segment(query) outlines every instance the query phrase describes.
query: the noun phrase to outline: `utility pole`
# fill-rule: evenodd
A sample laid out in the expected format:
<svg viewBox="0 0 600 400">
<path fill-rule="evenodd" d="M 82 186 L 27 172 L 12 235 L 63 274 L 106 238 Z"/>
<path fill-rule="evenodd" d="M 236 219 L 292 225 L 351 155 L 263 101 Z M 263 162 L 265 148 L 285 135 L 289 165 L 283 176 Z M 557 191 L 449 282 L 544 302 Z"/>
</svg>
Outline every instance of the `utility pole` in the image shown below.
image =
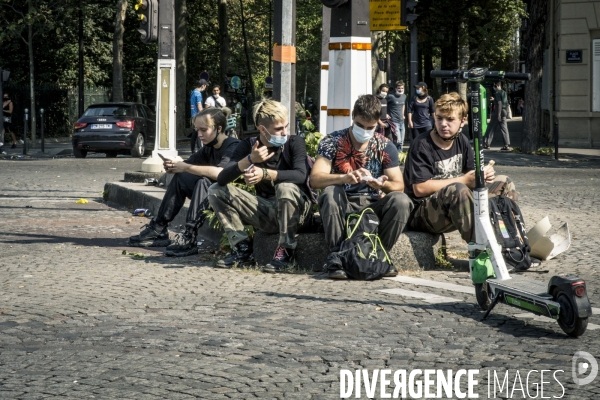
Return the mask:
<svg viewBox="0 0 600 400">
<path fill-rule="evenodd" d="M 83 40 L 84 36 L 83 29 L 83 0 L 79 0 L 79 27 L 78 25 L 79 32 L 79 76 L 78 99 L 78 116 L 79 118 L 83 115 L 84 111 L 84 45 Z"/>
<path fill-rule="evenodd" d="M 289 135 L 295 134 L 295 118 L 296 114 L 295 110 L 296 86 L 296 49 L 295 45 L 296 37 L 296 0 L 274 0 L 274 32 L 273 65 L 274 72 L 273 76 L 274 80 L 273 95 L 274 99 L 281 102 L 289 110 Z"/>
<path fill-rule="evenodd" d="M 174 0 L 161 0 L 159 8 L 158 0 L 138 0 L 136 8 L 140 14 L 141 25 L 139 30 L 142 35 L 142 40 L 146 43 L 154 41 L 158 38 L 158 50 L 156 90 L 156 127 L 155 144 L 152 156 L 142 163 L 142 172 L 163 172 L 163 161 L 159 158 L 158 153 L 169 159 L 175 159 L 179 156 L 176 148 L 175 121 L 176 105 L 175 97 L 176 83 L 175 34 L 175 25 Z"/>
</svg>

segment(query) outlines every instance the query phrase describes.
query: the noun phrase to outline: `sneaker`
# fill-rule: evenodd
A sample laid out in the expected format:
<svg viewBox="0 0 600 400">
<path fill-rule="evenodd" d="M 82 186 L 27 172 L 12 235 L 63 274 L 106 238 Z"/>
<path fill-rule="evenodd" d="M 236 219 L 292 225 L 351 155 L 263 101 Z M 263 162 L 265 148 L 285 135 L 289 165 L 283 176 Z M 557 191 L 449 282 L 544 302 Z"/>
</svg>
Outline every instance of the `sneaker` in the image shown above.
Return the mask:
<svg viewBox="0 0 600 400">
<path fill-rule="evenodd" d="M 295 264 L 295 250 L 286 248 L 280 245 L 276 250 L 272 260 L 266 265 L 262 267 L 263 272 L 272 273 L 284 272 L 287 269 Z"/>
<path fill-rule="evenodd" d="M 24 141 L 23 140 L 19 140 L 19 144 L 24 144 Z"/>
<path fill-rule="evenodd" d="M 383 276 L 386 277 L 394 277 L 398 275 L 398 272 L 394 265 L 391 265 L 387 273 Z"/>
<path fill-rule="evenodd" d="M 331 269 L 328 271 L 328 275 L 330 279 L 343 280 L 347 280 L 348 278 L 347 273 L 342 269 Z"/>
<path fill-rule="evenodd" d="M 198 252 L 197 244 L 196 240 L 195 235 L 191 229 L 187 229 L 182 233 L 177 234 L 174 240 L 167 247 L 165 253 L 166 256 L 183 257 L 199 253 Z"/>
<path fill-rule="evenodd" d="M 204 254 L 213 253 L 219 250 L 220 250 L 220 246 L 217 244 L 209 240 L 198 239 L 197 242 L 197 246 L 198 254 Z"/>
<path fill-rule="evenodd" d="M 513 151 L 513 148 L 509 146 L 505 146 L 500 149 L 502 151 L 506 151 L 510 152 Z"/>
<path fill-rule="evenodd" d="M 326 264 L 324 265 L 323 270 L 327 272 L 330 279 L 343 280 L 348 280 L 348 275 L 343 269 L 337 252 L 333 252 L 328 255 Z"/>
<path fill-rule="evenodd" d="M 135 235 L 130 237 L 128 241 L 128 245 L 136 247 L 167 247 L 170 243 L 168 230 L 166 226 L 159 232 L 153 219 L 149 224 L 142 226 L 142 230 L 139 235 Z"/>
<path fill-rule="evenodd" d="M 224 259 L 220 260 L 215 265 L 220 268 L 230 268 L 236 265 L 241 266 L 247 264 L 251 264 L 255 262 L 253 252 L 252 243 L 247 239 L 234 246 L 234 249 L 230 255 Z"/>
</svg>

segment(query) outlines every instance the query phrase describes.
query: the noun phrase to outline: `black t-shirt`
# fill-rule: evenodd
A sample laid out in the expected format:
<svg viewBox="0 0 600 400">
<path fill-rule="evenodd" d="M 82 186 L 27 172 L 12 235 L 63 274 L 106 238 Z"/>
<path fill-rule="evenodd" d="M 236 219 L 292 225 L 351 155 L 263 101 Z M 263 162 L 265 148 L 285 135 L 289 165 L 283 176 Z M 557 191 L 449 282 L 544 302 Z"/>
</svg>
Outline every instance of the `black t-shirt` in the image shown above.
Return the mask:
<svg viewBox="0 0 600 400">
<path fill-rule="evenodd" d="M 412 114 L 412 120 L 414 128 L 421 128 L 429 126 L 432 126 L 430 115 L 434 113 L 435 110 L 433 98 L 430 96 L 428 96 L 426 101 L 422 103 L 417 102 L 414 96 L 409 104 L 407 112 Z"/>
<path fill-rule="evenodd" d="M 444 179 L 455 178 L 475 169 L 474 162 L 474 153 L 466 136 L 462 133 L 455 139 L 451 148 L 447 150 L 442 149 L 436 145 L 430 135 L 430 131 L 420 135 L 415 139 L 415 143 L 411 144 L 407 158 L 404 171 L 405 193 L 414 201 L 418 201 L 424 199 L 415 197 L 412 185 L 425 182 L 431 179 Z"/>
<path fill-rule="evenodd" d="M 253 165 L 258 168 L 264 168 L 278 171 L 278 177 L 276 183 L 288 182 L 298 184 L 303 190 L 308 176 L 306 164 L 307 153 L 304 138 L 295 136 L 289 136 L 287 142 L 281 147 L 270 147 L 269 152 L 275 153 L 271 158 L 264 163 L 257 163 Z M 227 167 L 222 170 L 217 179 L 218 184 L 224 186 L 232 182 L 244 173 L 240 171 L 237 163 L 251 153 L 252 145 L 256 139 L 259 141 L 259 148 L 264 146 L 259 139 L 252 138 L 248 138 L 239 142 L 239 144 L 236 148 Z M 271 181 L 267 180 L 262 180 L 255 186 L 257 195 L 264 198 L 275 197 L 275 189 Z M 282 154 L 283 148 L 289 145 L 290 158 L 293 165 L 288 164 Z"/>
<path fill-rule="evenodd" d="M 238 146 L 239 140 L 231 137 L 229 137 L 224 140 L 222 144 L 218 149 L 214 147 L 204 146 L 198 151 L 190 156 L 187 160 L 183 161 L 188 164 L 203 166 L 214 166 L 223 168 L 228 165 L 236 147 Z"/>
<path fill-rule="evenodd" d="M 379 101 L 380 99 L 381 107 L 381 113 L 380 120 L 384 120 L 387 119 L 387 103 L 386 98 L 382 98 L 378 96 Z"/>
<path fill-rule="evenodd" d="M 406 102 L 406 94 L 400 94 L 396 91 L 391 92 L 386 96 L 387 106 L 387 112 L 390 116 L 390 119 L 394 122 L 399 123 L 404 120 L 403 107 Z"/>
</svg>

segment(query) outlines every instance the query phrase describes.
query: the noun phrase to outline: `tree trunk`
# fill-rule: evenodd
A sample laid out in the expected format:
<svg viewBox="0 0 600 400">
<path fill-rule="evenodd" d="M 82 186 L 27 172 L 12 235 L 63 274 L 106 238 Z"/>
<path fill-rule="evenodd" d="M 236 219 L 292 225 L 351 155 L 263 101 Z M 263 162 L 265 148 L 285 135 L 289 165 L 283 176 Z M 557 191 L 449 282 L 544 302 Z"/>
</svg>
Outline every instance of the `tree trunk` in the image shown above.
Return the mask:
<svg viewBox="0 0 600 400">
<path fill-rule="evenodd" d="M 122 72 L 123 68 L 123 46 L 124 24 L 128 2 L 127 0 L 118 0 L 116 10 L 114 35 L 113 36 L 113 70 L 112 97 L 113 101 L 118 102 L 124 101 L 123 88 L 123 76 Z"/>
<path fill-rule="evenodd" d="M 225 89 L 226 75 L 228 70 L 230 46 L 230 40 L 227 27 L 227 0 L 220 0 L 218 10 L 219 35 L 220 41 L 220 83 L 222 86 L 222 92 L 225 93 Z"/>
<path fill-rule="evenodd" d="M 177 109 L 176 118 L 176 135 L 181 136 L 185 134 L 185 130 L 188 125 L 187 113 L 189 109 L 187 101 L 188 98 L 187 93 L 187 27 L 188 16 L 187 5 L 187 0 L 175 0 L 175 15 L 179 16 L 176 23 L 176 105 Z"/>
<path fill-rule="evenodd" d="M 531 74 L 531 80 L 525 84 L 525 102 L 526 106 L 524 110 L 521 147 L 523 152 L 528 153 L 535 152 L 539 147 L 539 141 L 541 134 L 542 119 L 541 104 L 542 81 L 543 65 L 543 55 L 545 47 L 545 31 L 548 9 L 548 0 L 532 0 L 528 8 L 529 14 L 529 19 L 524 41 L 528 45 L 526 53 L 526 71 Z"/>
<path fill-rule="evenodd" d="M 32 146 L 35 145 L 36 135 L 36 102 L 35 98 L 34 77 L 34 65 L 33 42 L 33 28 L 31 20 L 29 20 L 28 29 L 28 48 L 29 56 L 30 78 L 30 110 L 31 130 Z M 29 2 L 29 14 L 31 15 L 33 11 L 32 2 L 31 0 Z M 26 138 L 22 139 L 26 141 Z"/>
<path fill-rule="evenodd" d="M 247 71 L 248 75 L 248 83 L 250 87 L 250 93 L 251 97 L 249 103 L 249 108 L 254 101 L 255 97 L 254 83 L 253 79 L 248 48 L 247 38 L 245 26 L 246 21 L 245 21 L 243 5 L 243 0 L 240 0 L 241 19 L 242 25 L 242 32 L 244 43 L 244 50 L 245 54 Z"/>
</svg>

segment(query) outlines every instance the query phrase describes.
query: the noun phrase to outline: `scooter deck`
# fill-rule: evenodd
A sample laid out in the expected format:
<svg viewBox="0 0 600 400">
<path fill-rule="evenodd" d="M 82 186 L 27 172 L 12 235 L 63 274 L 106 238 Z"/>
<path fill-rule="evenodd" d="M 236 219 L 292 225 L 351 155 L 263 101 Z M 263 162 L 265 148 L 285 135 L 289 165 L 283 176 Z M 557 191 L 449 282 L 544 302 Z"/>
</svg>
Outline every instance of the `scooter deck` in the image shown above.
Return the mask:
<svg viewBox="0 0 600 400">
<path fill-rule="evenodd" d="M 547 292 L 548 288 L 547 283 L 531 279 L 518 275 L 512 275 L 510 279 L 505 280 L 487 279 L 489 284 L 507 292 L 519 293 L 525 295 L 533 295 L 545 299 L 552 299 L 552 295 Z"/>
</svg>

